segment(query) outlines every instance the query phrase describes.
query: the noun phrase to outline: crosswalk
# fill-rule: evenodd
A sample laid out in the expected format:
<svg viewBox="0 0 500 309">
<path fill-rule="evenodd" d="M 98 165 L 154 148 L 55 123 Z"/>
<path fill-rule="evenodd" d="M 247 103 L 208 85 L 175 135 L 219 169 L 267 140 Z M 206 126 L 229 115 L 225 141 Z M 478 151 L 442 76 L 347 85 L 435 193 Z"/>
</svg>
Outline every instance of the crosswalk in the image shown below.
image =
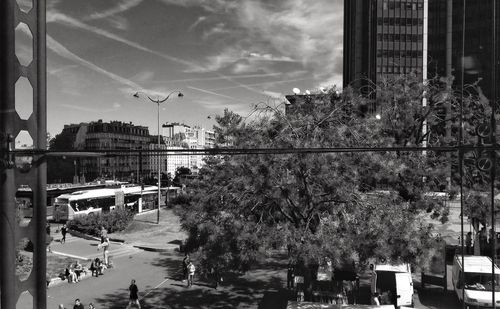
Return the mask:
<svg viewBox="0 0 500 309">
<path fill-rule="evenodd" d="M 130 257 L 141 252 L 142 252 L 142 250 L 127 244 L 117 243 L 111 242 L 110 244 L 109 257 L 112 259 L 128 256 Z M 98 251 L 93 254 L 85 256 L 86 258 L 91 259 L 95 259 L 96 257 L 103 258 L 103 254 L 102 250 Z"/>
<path fill-rule="evenodd" d="M 103 250 L 97 250 L 98 241 L 86 240 L 72 235 L 68 233 L 66 236 L 66 240 L 64 244 L 60 243 L 62 236 L 60 235 L 54 235 L 52 250 L 59 252 L 62 250 L 74 256 L 78 256 L 87 259 L 95 259 L 96 257 L 103 258 Z M 111 258 L 112 259 L 129 256 L 130 257 L 137 254 L 144 251 L 131 245 L 119 242 L 115 242 L 111 241 L 110 246 L 108 251 Z M 70 248 L 87 246 L 91 243 L 95 242 L 95 246 L 92 249 L 90 253 L 87 249 L 84 254 L 73 252 Z"/>
</svg>

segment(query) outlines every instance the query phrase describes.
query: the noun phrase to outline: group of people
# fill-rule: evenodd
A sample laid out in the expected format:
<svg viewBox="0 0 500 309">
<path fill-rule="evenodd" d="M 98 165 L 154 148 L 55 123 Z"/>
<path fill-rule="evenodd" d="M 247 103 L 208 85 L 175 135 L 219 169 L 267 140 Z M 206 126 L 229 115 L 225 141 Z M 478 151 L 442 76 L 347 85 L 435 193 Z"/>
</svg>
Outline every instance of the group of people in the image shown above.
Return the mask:
<svg viewBox="0 0 500 309">
<path fill-rule="evenodd" d="M 495 239 L 497 243 L 497 250 L 500 243 L 500 241 L 493 231 L 493 229 L 490 229 L 488 234 L 484 225 L 476 235 L 475 239 L 473 240 L 472 232 L 467 232 L 465 239 L 465 248 L 466 254 L 473 255 L 491 255 L 492 250 Z"/>
<path fill-rule="evenodd" d="M 84 273 L 84 269 L 82 265 L 77 259 L 74 264 L 69 264 L 65 270 L 65 277 L 68 281 L 68 283 L 75 283 L 80 281 L 81 275 L 83 271 Z"/>
<path fill-rule="evenodd" d="M 141 309 L 141 307 L 138 295 L 139 292 L 135 279 L 132 279 L 129 288 L 129 300 L 128 304 L 126 308 L 128 309 L 134 306 L 140 309 Z M 77 298 L 73 307 L 73 309 L 85 309 L 85 308 L 80 299 Z M 89 303 L 87 309 L 96 309 L 96 307 L 92 304 L 94 303 Z M 63 304 L 60 304 L 58 308 L 59 309 L 66 309 Z"/>
<path fill-rule="evenodd" d="M 184 256 L 182 263 L 183 277 L 183 282 L 187 282 L 187 287 L 191 287 L 193 285 L 193 281 L 196 269 L 195 265 L 193 263 L 190 258 L 189 254 L 185 254 L 185 258 Z M 213 278 L 214 284 L 214 288 L 217 289 L 222 282 L 223 280 L 221 275 L 220 274 L 218 267 L 214 267 L 210 268 L 209 276 Z"/>
<path fill-rule="evenodd" d="M 104 274 L 104 270 L 110 267 L 109 258 L 109 250 L 110 242 L 108 236 L 107 231 L 102 225 L 100 233 L 101 237 L 100 243 L 97 247 L 97 250 L 103 249 L 103 258 L 102 260 L 97 257 L 91 262 L 90 270 L 92 271 L 92 275 L 97 277 Z"/>
</svg>

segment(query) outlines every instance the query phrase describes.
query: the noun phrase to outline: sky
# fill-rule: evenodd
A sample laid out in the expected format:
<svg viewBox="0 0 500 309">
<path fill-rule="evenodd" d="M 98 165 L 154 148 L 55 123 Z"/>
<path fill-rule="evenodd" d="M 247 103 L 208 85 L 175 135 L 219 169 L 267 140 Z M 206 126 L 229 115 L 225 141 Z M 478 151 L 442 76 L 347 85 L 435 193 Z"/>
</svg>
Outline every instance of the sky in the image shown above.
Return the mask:
<svg viewBox="0 0 500 309">
<path fill-rule="evenodd" d="M 137 91 L 148 94 L 154 99 L 163 98 L 172 91 L 181 91 L 185 96 L 179 99 L 175 93 L 161 106 L 160 115 L 161 122 L 182 122 L 191 126 L 198 125 L 210 129 L 214 123 L 206 117 L 222 113 L 225 108 L 247 117 L 256 103 L 281 101 L 296 87 L 303 91 L 342 85 L 342 53 L 343 9 L 342 0 L 102 0 L 47 0 L 47 78 L 48 132 L 53 136 L 60 133 L 65 124 L 102 120 L 107 121 L 117 120 L 149 127 L 151 135 L 157 133 L 157 106 L 144 97 L 137 99 L 131 95 Z M 16 31 L 16 53 L 21 63 L 30 61 L 30 31 L 21 25 Z M 22 80 L 16 86 L 16 106 L 22 114 L 29 114 L 28 103 L 31 99 L 28 83 Z M 21 9 L 28 10 L 30 0 L 19 0 Z"/>
</svg>

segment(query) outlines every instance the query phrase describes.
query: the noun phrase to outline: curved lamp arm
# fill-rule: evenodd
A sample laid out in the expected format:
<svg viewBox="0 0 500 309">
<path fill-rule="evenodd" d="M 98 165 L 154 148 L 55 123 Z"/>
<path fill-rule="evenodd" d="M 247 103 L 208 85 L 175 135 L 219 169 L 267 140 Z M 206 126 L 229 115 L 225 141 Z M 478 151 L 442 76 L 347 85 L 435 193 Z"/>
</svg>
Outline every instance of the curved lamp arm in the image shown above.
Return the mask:
<svg viewBox="0 0 500 309">
<path fill-rule="evenodd" d="M 140 91 L 135 92 L 133 95 L 135 98 L 139 98 L 140 96 L 140 94 L 147 97 L 151 102 L 159 104 L 164 102 L 168 100 L 171 95 L 175 93 L 178 93 L 178 97 L 183 97 L 184 95 L 183 93 L 177 90 L 171 92 L 163 99 L 156 99 L 156 100 L 150 97 L 147 93 Z"/>
</svg>

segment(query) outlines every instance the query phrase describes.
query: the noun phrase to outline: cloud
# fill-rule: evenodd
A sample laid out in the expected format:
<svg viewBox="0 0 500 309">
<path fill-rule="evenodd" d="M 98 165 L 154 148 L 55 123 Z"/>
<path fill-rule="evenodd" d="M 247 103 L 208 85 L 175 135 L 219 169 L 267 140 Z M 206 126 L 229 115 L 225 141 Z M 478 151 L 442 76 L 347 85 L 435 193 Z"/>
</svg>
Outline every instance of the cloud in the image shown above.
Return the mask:
<svg viewBox="0 0 500 309">
<path fill-rule="evenodd" d="M 263 95 L 264 94 L 272 98 L 275 98 L 280 99 L 284 97 L 284 95 L 282 93 L 278 92 L 269 91 L 265 90 L 267 91 L 263 91 Z"/>
<path fill-rule="evenodd" d="M 265 60 L 274 61 L 298 61 L 307 71 L 313 71 L 322 76 L 326 75 L 328 80 L 342 73 L 342 66 L 338 64 L 338 59 L 342 57 L 343 33 L 343 0 L 283 0 L 270 3 L 263 0 L 241 1 L 220 0 L 216 1 L 206 0 L 162 0 L 165 4 L 187 7 L 200 7 L 222 18 L 226 18 L 225 27 L 233 32 L 225 37 L 225 44 L 232 46 L 207 57 L 206 68 L 210 70 L 220 70 L 228 67 L 232 61 L 233 67 L 233 72 L 255 72 L 264 67 L 260 62 Z M 255 55 L 261 61 L 252 61 L 251 57 L 238 57 L 238 53 L 233 50 L 250 50 L 251 55 Z"/>
<path fill-rule="evenodd" d="M 143 46 L 143 45 L 136 43 L 121 37 L 107 31 L 81 22 L 64 14 L 53 12 L 48 15 L 47 22 L 59 22 L 63 24 L 88 31 L 116 41 L 137 49 L 170 61 L 184 65 L 188 67 L 187 72 L 205 72 L 209 71 L 208 69 L 199 65 L 194 62 L 185 60 L 152 50 Z M 230 77 L 216 72 L 216 74 L 226 80 L 237 84 L 241 87 L 254 92 L 258 92 L 258 91 L 237 82 Z"/>
<path fill-rule="evenodd" d="M 186 87 L 190 89 L 191 89 L 208 94 L 209 94 L 213 95 L 227 98 L 231 99 L 236 100 L 236 99 L 230 96 L 225 95 L 221 94 L 211 91 L 191 86 Z"/>
<path fill-rule="evenodd" d="M 294 62 L 296 61 L 291 58 L 286 56 L 275 56 L 269 53 L 263 54 L 261 54 L 257 52 L 250 52 L 248 55 L 249 58 L 254 60 L 267 61 L 287 62 Z"/>
<path fill-rule="evenodd" d="M 224 34 L 228 34 L 232 32 L 230 30 L 226 28 L 224 23 L 220 22 L 221 23 L 218 23 L 213 27 L 207 31 L 204 32 L 202 36 L 202 39 L 205 40 L 210 39 L 210 37 L 217 35 Z"/>
<path fill-rule="evenodd" d="M 188 8 L 193 7 L 200 7 L 209 12 L 216 13 L 214 12 L 222 13 L 230 11 L 239 6 L 239 2 L 231 0 L 162 0 L 160 1 L 168 5 L 173 5 L 180 6 Z"/>
<path fill-rule="evenodd" d="M 173 83 L 174 82 L 183 82 L 204 81 L 223 80 L 227 79 L 227 76 L 218 76 L 214 77 L 210 77 L 192 78 L 187 79 L 165 80 L 155 80 L 151 82 L 155 83 L 159 83 L 163 84 L 167 82 Z M 255 78 L 260 77 L 258 78 L 269 77 L 275 77 L 283 75 L 283 73 L 279 72 L 275 72 L 273 73 L 253 74 L 235 75 L 229 76 L 233 80 L 238 79 L 251 78 Z"/>
<path fill-rule="evenodd" d="M 129 10 L 141 4 L 144 0 L 120 0 L 116 5 L 106 10 L 100 10 L 93 13 L 88 16 L 83 18 L 84 21 L 88 21 L 100 19 L 104 19 L 111 24 L 114 28 L 122 30 L 128 30 L 129 26 L 128 20 L 125 18 L 120 16 L 116 16 L 116 15 Z"/>
<path fill-rule="evenodd" d="M 291 58 L 285 56 L 275 55 L 268 53 L 261 53 L 240 48 L 239 46 L 227 46 L 216 54 L 207 57 L 204 65 L 199 65 L 203 70 L 194 69 L 188 72 L 192 73 L 214 72 L 226 69 L 235 74 L 239 74 L 263 72 L 270 73 L 272 70 L 269 62 L 287 62 L 292 63 L 296 61 Z"/>
<path fill-rule="evenodd" d="M 154 72 L 150 71 L 144 71 L 140 72 L 130 78 L 132 80 L 136 80 L 142 83 L 149 81 L 150 81 L 154 78 L 155 74 Z"/>
<path fill-rule="evenodd" d="M 108 38 L 137 49 L 170 61 L 184 65 L 188 67 L 201 69 L 193 62 L 188 61 L 152 50 L 140 44 L 131 41 L 126 39 L 107 31 L 81 22 L 73 18 L 61 13 L 56 12 L 48 15 L 47 22 L 58 22 L 70 26 L 88 31 L 104 37 Z"/>
<path fill-rule="evenodd" d="M 310 66 L 315 70 L 335 72 L 341 72 L 343 68 L 338 68 L 331 66 L 335 61 L 336 56 L 341 55 L 343 32 L 343 17 L 342 2 L 338 0 L 317 0 L 313 2 L 305 0 L 287 0 L 278 8 L 273 8 L 258 1 L 245 1 L 241 7 L 236 11 L 238 21 L 240 26 L 248 30 L 251 36 L 266 41 L 277 51 L 282 55 L 295 59 L 299 59 L 305 66 Z"/>
<path fill-rule="evenodd" d="M 47 73 L 51 75 L 56 75 L 72 69 L 75 68 L 79 67 L 80 66 L 76 64 L 72 64 L 70 65 L 65 65 L 55 69 L 49 69 L 48 68 Z"/>
<path fill-rule="evenodd" d="M 102 107 L 92 108 L 79 105 L 74 105 L 62 103 L 60 106 L 79 111 L 91 113 L 106 113 L 113 112 L 119 109 L 120 108 L 120 104 L 116 103 L 114 103 L 112 108 L 104 109 Z"/>
<path fill-rule="evenodd" d="M 256 83 L 251 84 L 247 84 L 247 86 L 267 86 L 267 88 L 268 88 L 274 85 L 292 82 L 308 80 L 311 80 L 311 76 L 306 78 L 301 78 L 284 80 L 272 81 Z M 229 87 L 224 87 L 212 89 L 209 90 L 213 91 L 226 90 L 238 88 L 241 86 L 227 86 Z"/>
<path fill-rule="evenodd" d="M 121 13 L 137 6 L 143 2 L 143 0 L 120 0 L 117 5 L 107 10 L 96 12 L 83 19 L 86 20 L 91 20 L 100 19 L 115 15 Z"/>
<path fill-rule="evenodd" d="M 130 92 L 136 89 L 142 89 L 141 86 L 127 79 L 106 70 L 82 58 L 70 51 L 65 47 L 49 35 L 47 35 L 47 47 L 58 55 L 74 62 L 93 71 L 101 74 L 113 80 L 118 83 L 130 88 Z"/>
<path fill-rule="evenodd" d="M 188 32 L 190 32 L 191 31 L 201 23 L 207 19 L 207 17 L 205 16 L 201 16 L 188 28 Z"/>
</svg>

